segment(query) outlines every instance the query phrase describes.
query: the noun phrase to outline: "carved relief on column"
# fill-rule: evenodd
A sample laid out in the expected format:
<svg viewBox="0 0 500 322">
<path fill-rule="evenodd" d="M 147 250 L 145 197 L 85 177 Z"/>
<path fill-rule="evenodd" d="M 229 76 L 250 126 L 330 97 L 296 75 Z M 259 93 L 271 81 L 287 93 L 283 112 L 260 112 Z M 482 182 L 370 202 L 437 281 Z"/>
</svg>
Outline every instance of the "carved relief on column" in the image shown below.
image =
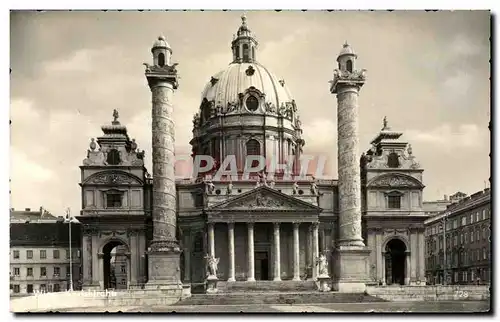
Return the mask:
<svg viewBox="0 0 500 322">
<path fill-rule="evenodd" d="M 338 112 L 337 116 L 338 122 L 338 166 L 339 216 L 339 242 L 340 246 L 364 246 L 361 231 L 361 193 L 360 170 L 358 159 L 359 155 L 358 118 L 358 91 L 354 88 L 345 88 L 340 90 L 337 95 L 338 105 Z"/>
<path fill-rule="evenodd" d="M 293 255 L 294 253 L 293 262 L 293 280 L 297 280 L 296 281 L 300 280 L 300 249 L 299 234 L 300 222 L 294 222 L 293 225 Z"/>
<path fill-rule="evenodd" d="M 280 224 L 279 222 L 275 222 L 273 223 L 274 229 L 274 258 L 275 262 L 274 263 L 274 281 L 280 281 L 281 279 L 281 269 L 280 242 Z"/>
<path fill-rule="evenodd" d="M 235 281 L 235 259 L 234 238 L 234 222 L 229 222 L 228 225 L 228 248 L 229 257 L 228 255 L 229 261 L 229 271 L 228 282 L 232 282 Z"/>
<path fill-rule="evenodd" d="M 152 152 L 153 174 L 153 241 L 162 241 L 163 246 L 158 246 L 161 248 L 169 245 L 177 250 L 176 231 L 176 192 L 174 166 L 175 162 L 174 154 L 175 134 L 175 128 L 172 116 L 173 114 L 172 98 L 173 94 L 173 84 L 166 82 L 159 82 L 151 87 L 152 95 Z"/>
<path fill-rule="evenodd" d="M 83 247 L 82 258 L 83 264 L 82 262 L 83 270 L 83 284 L 92 284 L 92 231 L 86 226 L 83 233 Z"/>
</svg>

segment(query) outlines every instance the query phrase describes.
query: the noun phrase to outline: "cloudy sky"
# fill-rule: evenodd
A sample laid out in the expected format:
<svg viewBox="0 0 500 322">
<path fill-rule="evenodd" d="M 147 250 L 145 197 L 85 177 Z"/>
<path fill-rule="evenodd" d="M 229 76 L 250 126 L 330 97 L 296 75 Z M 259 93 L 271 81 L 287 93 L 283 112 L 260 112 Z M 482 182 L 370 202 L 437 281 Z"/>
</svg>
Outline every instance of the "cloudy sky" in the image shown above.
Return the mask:
<svg viewBox="0 0 500 322">
<path fill-rule="evenodd" d="M 483 188 L 490 172 L 489 152 L 490 146 L 488 126 L 490 105 L 489 67 L 490 45 L 490 21 L 488 12 L 287 12 L 247 12 L 248 24 L 260 42 L 258 60 L 286 82 L 294 96 L 300 111 L 306 142 L 305 153 L 326 154 L 331 158 L 331 172 L 336 174 L 336 98 L 330 94 L 328 81 L 332 79 L 336 56 L 346 39 L 359 55 L 358 67 L 368 69 L 368 80 L 360 95 L 360 140 L 363 150 L 368 149 L 370 140 L 380 131 L 383 116 L 387 116 L 390 126 L 405 133 L 403 138 L 413 145 L 413 153 L 424 167 L 425 200 L 433 200 L 460 190 L 469 194 Z M 199 108 L 201 91 L 212 75 L 227 66 L 231 59 L 230 42 L 240 23 L 241 12 L 19 12 L 11 13 L 10 51 L 11 77 L 11 208 L 37 208 L 42 206 L 59 215 L 69 206 L 75 214 L 80 208 L 80 166 L 86 155 L 90 138 L 101 135 L 100 126 L 111 121 L 113 108 L 119 110 L 121 121 L 146 152 L 148 169 L 151 169 L 151 100 L 142 63 L 151 61 L 150 47 L 159 34 L 165 35 L 173 50 L 173 58 L 181 74 L 180 86 L 175 96 L 176 148 L 178 153 L 189 153 L 193 113 Z"/>
</svg>

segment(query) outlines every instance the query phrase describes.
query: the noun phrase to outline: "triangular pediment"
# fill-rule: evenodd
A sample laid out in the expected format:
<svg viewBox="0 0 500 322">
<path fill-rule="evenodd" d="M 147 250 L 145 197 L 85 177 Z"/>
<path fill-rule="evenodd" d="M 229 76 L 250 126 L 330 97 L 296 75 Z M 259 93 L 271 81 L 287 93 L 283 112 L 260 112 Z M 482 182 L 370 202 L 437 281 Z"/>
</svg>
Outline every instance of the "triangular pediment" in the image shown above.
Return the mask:
<svg viewBox="0 0 500 322">
<path fill-rule="evenodd" d="M 209 210 L 237 210 L 241 211 L 258 210 L 289 210 L 312 211 L 317 212 L 321 210 L 321 208 L 291 196 L 287 195 L 265 186 L 262 186 L 210 207 Z"/>
</svg>

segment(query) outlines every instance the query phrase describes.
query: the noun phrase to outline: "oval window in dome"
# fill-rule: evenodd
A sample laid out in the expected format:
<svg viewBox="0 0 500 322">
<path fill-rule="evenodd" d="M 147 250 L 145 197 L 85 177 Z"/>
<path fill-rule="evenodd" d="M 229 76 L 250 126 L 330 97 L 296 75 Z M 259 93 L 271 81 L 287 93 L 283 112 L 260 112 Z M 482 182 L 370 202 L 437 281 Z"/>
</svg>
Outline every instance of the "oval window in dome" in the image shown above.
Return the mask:
<svg viewBox="0 0 500 322">
<path fill-rule="evenodd" d="M 249 96 L 246 100 L 246 106 L 248 110 L 253 112 L 257 110 L 259 106 L 259 102 L 257 98 L 254 96 Z"/>
</svg>

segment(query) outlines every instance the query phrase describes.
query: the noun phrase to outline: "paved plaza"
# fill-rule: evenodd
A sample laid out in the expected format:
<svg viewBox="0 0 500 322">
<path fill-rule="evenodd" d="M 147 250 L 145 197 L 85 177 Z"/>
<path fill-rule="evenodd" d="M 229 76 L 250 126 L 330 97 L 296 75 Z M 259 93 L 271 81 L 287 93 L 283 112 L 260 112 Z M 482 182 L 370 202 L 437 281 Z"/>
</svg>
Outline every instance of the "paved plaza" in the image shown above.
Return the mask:
<svg viewBox="0 0 500 322">
<path fill-rule="evenodd" d="M 342 303 L 320 304 L 286 305 L 219 305 L 199 306 L 137 307 L 95 308 L 78 308 L 59 310 L 59 312 L 131 312 L 152 312 L 199 313 L 305 313 L 330 313 L 353 312 L 408 312 L 433 313 L 488 312 L 490 307 L 490 301 L 455 301 L 451 302 L 393 302 L 371 303 Z"/>
</svg>

